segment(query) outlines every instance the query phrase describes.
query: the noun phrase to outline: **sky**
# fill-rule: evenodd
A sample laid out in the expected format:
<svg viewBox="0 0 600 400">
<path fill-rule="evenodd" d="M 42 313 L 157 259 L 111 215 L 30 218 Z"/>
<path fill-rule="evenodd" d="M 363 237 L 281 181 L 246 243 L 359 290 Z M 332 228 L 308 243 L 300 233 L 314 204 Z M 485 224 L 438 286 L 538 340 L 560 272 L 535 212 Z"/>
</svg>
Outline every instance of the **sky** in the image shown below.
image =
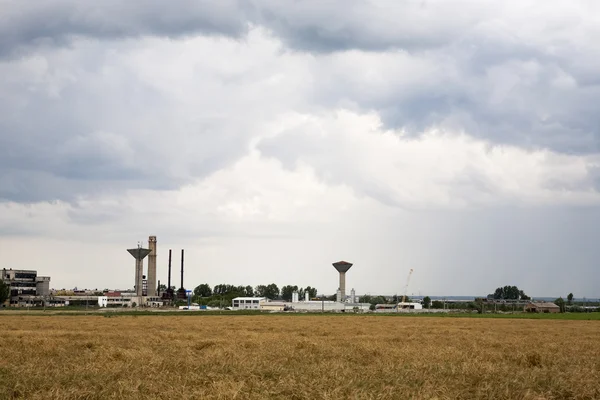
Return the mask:
<svg viewBox="0 0 600 400">
<path fill-rule="evenodd" d="M 531 296 L 599 297 L 600 217 L 600 3 L 593 0 L 567 1 L 352 0 L 310 1 L 283 0 L 143 2 L 57 0 L 41 2 L 0 0 L 0 268 L 33 269 L 50 277 L 53 288 L 133 288 L 135 260 L 125 251 L 158 236 L 158 279 L 166 283 L 168 250 L 173 248 L 174 282 L 178 285 L 180 250 L 185 249 L 185 287 L 204 283 L 309 285 L 328 295 L 338 290 L 337 273 L 330 263 L 343 259 L 353 263 L 345 286 L 361 294 L 402 294 L 412 267 L 408 295 L 486 295 L 499 286 L 515 285 Z"/>
</svg>

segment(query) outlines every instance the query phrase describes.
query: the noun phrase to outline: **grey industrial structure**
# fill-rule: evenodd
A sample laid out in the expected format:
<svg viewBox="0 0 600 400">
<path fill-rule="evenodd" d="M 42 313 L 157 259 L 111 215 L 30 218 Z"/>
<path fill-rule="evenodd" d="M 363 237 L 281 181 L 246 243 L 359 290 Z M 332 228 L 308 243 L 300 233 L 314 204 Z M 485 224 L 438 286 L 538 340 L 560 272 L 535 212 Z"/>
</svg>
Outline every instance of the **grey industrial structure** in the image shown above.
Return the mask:
<svg viewBox="0 0 600 400">
<path fill-rule="evenodd" d="M 351 268 L 353 264 L 345 261 L 340 261 L 333 264 L 334 268 L 339 272 L 339 285 L 337 299 L 338 302 L 345 302 L 346 297 L 345 286 L 345 276 L 347 271 Z"/>
<path fill-rule="evenodd" d="M 150 253 L 150 249 L 144 249 L 139 246 L 136 248 L 126 250 L 135 258 L 135 281 L 134 288 L 137 296 L 144 296 L 144 286 L 143 263 L 143 259 Z"/>
<path fill-rule="evenodd" d="M 16 270 L 4 268 L 1 272 L 0 279 L 9 286 L 10 292 L 8 302 L 11 305 L 20 305 L 35 304 L 35 302 L 42 302 L 44 297 L 50 295 L 50 290 L 49 285 L 50 281 L 50 277 L 37 275 L 37 271 L 33 270 Z"/>
<path fill-rule="evenodd" d="M 150 252 L 148 256 L 148 264 L 147 287 L 147 296 L 154 297 L 156 296 L 157 288 L 157 281 L 156 279 L 157 275 L 156 271 L 157 247 L 157 241 L 156 236 L 149 236 L 149 246 Z"/>
</svg>

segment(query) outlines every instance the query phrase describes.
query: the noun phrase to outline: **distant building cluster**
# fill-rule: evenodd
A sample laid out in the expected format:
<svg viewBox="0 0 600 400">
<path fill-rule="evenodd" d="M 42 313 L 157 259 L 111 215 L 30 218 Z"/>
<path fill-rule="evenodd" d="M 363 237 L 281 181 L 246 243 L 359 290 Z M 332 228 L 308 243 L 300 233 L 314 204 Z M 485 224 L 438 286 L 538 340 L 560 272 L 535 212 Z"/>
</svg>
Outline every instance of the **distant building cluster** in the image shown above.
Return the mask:
<svg viewBox="0 0 600 400">
<path fill-rule="evenodd" d="M 370 303 L 357 303 L 354 289 L 352 289 L 350 297 L 346 299 L 343 303 L 338 290 L 337 301 L 325 300 L 311 300 L 308 292 L 305 293 L 305 299 L 300 301 L 298 292 L 293 292 L 291 301 L 283 301 L 273 300 L 263 297 L 239 297 L 232 299 L 231 310 L 250 310 L 273 311 L 322 311 L 361 312 L 370 310 Z"/>
<path fill-rule="evenodd" d="M 160 288 L 164 288 L 157 279 L 157 243 L 156 236 L 150 236 L 148 242 L 149 248 L 145 249 L 140 246 L 127 250 L 135 258 L 134 290 L 50 290 L 50 276 L 39 276 L 35 270 L 24 270 L 2 269 L 0 278 L 9 288 L 9 297 L 3 306 L 22 307 L 62 307 L 70 305 L 85 305 L 103 307 L 160 307 L 173 304 L 175 300 L 185 301 L 188 305 L 179 307 L 187 310 L 207 308 L 191 303 L 192 291 L 184 289 L 184 251 L 181 249 L 181 280 L 179 289 L 175 291 L 175 286 L 171 286 L 171 265 L 172 255 L 169 249 L 168 268 L 168 284 L 161 294 Z M 309 292 L 305 292 L 305 298 L 300 300 L 298 291 L 292 292 L 291 301 L 285 301 L 263 297 L 237 297 L 233 299 L 230 308 L 232 310 L 295 311 L 364 312 L 368 311 L 383 312 L 412 311 L 423 310 L 422 303 L 395 300 L 390 304 L 380 304 L 360 303 L 354 288 L 346 296 L 346 274 L 353 264 L 346 261 L 339 261 L 332 264 L 339 274 L 339 284 L 335 299 L 311 298 Z M 525 311 L 551 313 L 560 311 L 560 307 L 553 303 L 539 302 L 531 302 L 525 306 Z M 147 256 L 148 262 L 147 277 L 144 273 L 144 260 Z"/>
</svg>

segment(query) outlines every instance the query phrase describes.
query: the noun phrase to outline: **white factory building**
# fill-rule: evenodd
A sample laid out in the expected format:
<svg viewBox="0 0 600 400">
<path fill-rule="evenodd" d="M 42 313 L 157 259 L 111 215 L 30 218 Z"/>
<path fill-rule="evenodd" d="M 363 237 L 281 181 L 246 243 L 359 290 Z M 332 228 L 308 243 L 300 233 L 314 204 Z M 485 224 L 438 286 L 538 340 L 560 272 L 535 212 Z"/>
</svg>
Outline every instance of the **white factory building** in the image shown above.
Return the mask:
<svg viewBox="0 0 600 400">
<path fill-rule="evenodd" d="M 232 310 L 242 310 L 251 309 L 265 311 L 293 311 L 316 312 L 330 311 L 347 312 L 362 312 L 369 311 L 370 303 L 357 303 L 353 301 L 355 299 L 354 290 L 352 288 L 352 295 L 346 302 L 310 300 L 307 292 L 304 301 L 299 301 L 298 292 L 292 292 L 292 301 L 269 300 L 263 297 L 237 297 L 232 300 Z"/>
<path fill-rule="evenodd" d="M 237 297 L 232 300 L 232 309 L 235 310 L 256 309 L 257 310 L 261 308 L 261 303 L 265 302 L 267 299 L 263 297 Z"/>
<path fill-rule="evenodd" d="M 413 310 L 422 310 L 423 308 L 421 303 L 409 302 L 400 302 L 396 304 L 375 304 L 375 312 L 382 312 L 386 313 L 395 312 L 409 312 Z"/>
</svg>

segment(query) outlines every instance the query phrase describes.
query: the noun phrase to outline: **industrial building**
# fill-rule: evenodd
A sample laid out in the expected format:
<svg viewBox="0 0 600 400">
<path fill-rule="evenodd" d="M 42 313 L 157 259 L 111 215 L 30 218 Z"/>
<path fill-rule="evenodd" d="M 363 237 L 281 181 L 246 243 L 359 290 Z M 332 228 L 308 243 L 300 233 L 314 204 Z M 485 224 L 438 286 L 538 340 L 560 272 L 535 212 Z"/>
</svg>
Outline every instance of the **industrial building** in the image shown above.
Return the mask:
<svg viewBox="0 0 600 400">
<path fill-rule="evenodd" d="M 190 291 L 184 289 L 184 250 L 181 250 L 181 285 L 177 291 L 171 285 L 171 269 L 172 253 L 169 249 L 168 272 L 168 289 L 161 294 L 159 289 L 160 283 L 157 279 L 157 236 L 148 236 L 148 248 L 143 248 L 139 243 L 136 248 L 126 249 L 135 261 L 133 290 L 121 291 L 74 290 L 50 291 L 50 277 L 37 275 L 36 270 L 2 270 L 1 279 L 10 286 L 10 300 L 6 303 L 15 306 L 42 306 L 59 307 L 68 305 L 97 306 L 101 308 L 120 307 L 160 307 L 177 299 L 188 299 L 188 305 L 186 309 L 190 309 L 189 299 Z M 300 301 L 298 292 L 293 292 L 291 301 L 270 300 L 264 297 L 239 297 L 232 299 L 232 310 L 295 311 L 310 312 L 358 312 L 369 311 L 370 303 L 359 303 L 354 288 L 346 296 L 346 274 L 354 264 L 346 261 L 339 261 L 332 264 L 339 274 L 339 284 L 335 301 L 310 299 L 308 291 L 305 294 L 305 298 Z M 398 303 L 399 307 L 407 309 L 417 309 L 422 306 L 417 303 Z M 147 274 L 144 274 L 144 261 L 148 258 Z"/>
<path fill-rule="evenodd" d="M 33 270 L 16 270 L 3 268 L 1 272 L 0 278 L 5 284 L 9 286 L 10 293 L 9 297 L 8 304 L 12 306 L 25 306 L 42 305 L 45 299 L 50 293 L 49 285 L 50 281 L 50 277 L 37 275 L 37 271 Z"/>
<path fill-rule="evenodd" d="M 257 310 L 261 308 L 261 303 L 267 300 L 265 297 L 237 297 L 232 300 L 232 308 L 235 310 L 253 309 L 257 309 Z"/>
<path fill-rule="evenodd" d="M 396 304 L 388 304 L 390 303 L 382 304 L 375 304 L 375 312 L 405 312 L 415 310 L 423 310 L 423 307 L 421 303 L 413 302 L 400 302 Z"/>
<path fill-rule="evenodd" d="M 560 307 L 554 303 L 550 302 L 532 302 L 524 306 L 524 311 L 528 312 L 539 313 L 560 313 Z"/>
<path fill-rule="evenodd" d="M 348 312 L 362 312 L 369 311 L 370 303 L 357 303 L 341 302 L 325 300 L 310 300 L 298 301 L 296 291 L 292 301 L 269 300 L 263 297 L 237 297 L 232 300 L 232 310 L 244 310 L 251 309 L 265 311 L 302 311 L 323 312 L 327 311 Z"/>
<path fill-rule="evenodd" d="M 370 303 L 358 303 L 354 288 L 352 289 L 349 298 L 345 293 L 345 276 L 347 272 L 353 264 L 345 261 L 333 263 L 334 268 L 339 272 L 339 287 L 336 296 L 336 301 L 324 300 L 310 300 L 309 292 L 305 292 L 305 297 L 303 301 L 300 301 L 298 291 L 293 291 L 291 302 L 287 301 L 272 300 L 262 297 L 237 297 L 232 300 L 232 310 L 257 309 L 264 311 L 292 311 L 315 312 L 365 312 L 370 310 Z"/>
<path fill-rule="evenodd" d="M 159 289 L 160 281 L 157 281 L 157 236 L 149 236 L 147 249 L 140 246 L 126 250 L 135 258 L 134 292 L 135 296 L 125 296 L 118 299 L 110 296 L 106 299 L 100 299 L 98 304 L 102 307 L 135 305 L 136 306 L 159 307 L 176 299 L 186 300 L 189 292 L 184 289 L 184 249 L 181 250 L 181 284 L 179 289 L 175 292 L 171 287 L 171 269 L 172 251 L 169 249 L 168 270 L 168 281 L 167 290 L 160 294 Z M 147 275 L 142 272 L 144 271 L 143 260 L 148 257 Z"/>
</svg>

